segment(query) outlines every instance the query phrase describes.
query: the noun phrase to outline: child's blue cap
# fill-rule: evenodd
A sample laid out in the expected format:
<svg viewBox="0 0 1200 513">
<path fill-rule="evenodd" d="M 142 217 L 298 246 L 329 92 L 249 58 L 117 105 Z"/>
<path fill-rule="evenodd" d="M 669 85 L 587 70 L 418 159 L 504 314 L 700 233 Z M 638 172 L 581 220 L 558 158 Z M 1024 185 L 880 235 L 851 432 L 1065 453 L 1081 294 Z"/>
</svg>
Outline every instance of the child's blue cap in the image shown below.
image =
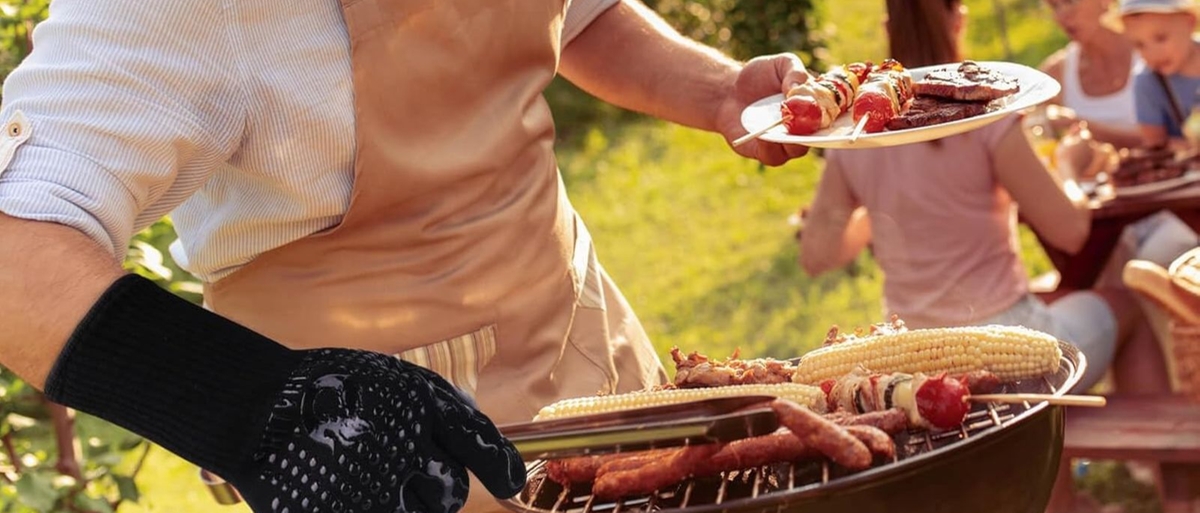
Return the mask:
<svg viewBox="0 0 1200 513">
<path fill-rule="evenodd" d="M 1190 12 L 1194 13 L 1196 5 L 1193 0 L 1120 0 L 1119 8 L 1119 12 L 1122 16 L 1127 15 L 1145 13 L 1167 13 Z"/>
</svg>

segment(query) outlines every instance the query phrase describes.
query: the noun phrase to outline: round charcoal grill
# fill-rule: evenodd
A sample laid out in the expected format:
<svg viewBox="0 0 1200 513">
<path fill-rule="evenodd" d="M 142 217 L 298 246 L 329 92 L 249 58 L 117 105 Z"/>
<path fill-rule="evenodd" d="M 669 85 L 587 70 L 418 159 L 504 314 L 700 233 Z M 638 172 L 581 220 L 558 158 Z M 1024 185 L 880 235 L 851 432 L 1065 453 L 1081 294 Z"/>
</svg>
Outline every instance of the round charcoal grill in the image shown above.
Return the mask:
<svg viewBox="0 0 1200 513">
<path fill-rule="evenodd" d="M 530 462 L 527 487 L 504 505 L 516 513 L 615 513 L 662 512 L 666 513 L 899 512 L 960 513 L 966 511 L 986 511 L 990 513 L 1043 513 L 1056 477 L 1062 449 L 1064 421 L 1063 408 L 1042 403 L 1022 404 L 977 404 L 958 430 L 935 432 L 912 430 L 895 436 L 897 455 L 892 461 L 878 462 L 870 469 L 852 473 L 821 460 L 734 471 L 710 478 L 690 479 L 646 496 L 627 497 L 618 501 L 594 499 L 587 484 L 566 488 L 546 478 L 542 461 Z M 1081 377 L 1086 365 L 1084 356 L 1070 343 L 1060 342 L 1063 355 L 1059 372 L 1050 376 L 1005 384 L 1000 393 L 1068 393 Z"/>
</svg>

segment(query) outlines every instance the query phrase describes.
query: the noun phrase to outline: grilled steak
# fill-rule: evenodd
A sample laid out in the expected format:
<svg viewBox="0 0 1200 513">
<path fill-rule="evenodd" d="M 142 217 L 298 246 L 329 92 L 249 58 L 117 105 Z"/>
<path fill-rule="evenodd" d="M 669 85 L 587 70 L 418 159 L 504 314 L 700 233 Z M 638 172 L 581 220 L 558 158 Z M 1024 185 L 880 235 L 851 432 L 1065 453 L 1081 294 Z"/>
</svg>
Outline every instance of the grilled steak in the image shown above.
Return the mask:
<svg viewBox="0 0 1200 513">
<path fill-rule="evenodd" d="M 961 101 L 990 101 L 1011 95 L 1019 91 L 1019 82 L 1015 79 L 990 69 L 985 68 L 972 61 L 965 61 L 956 68 L 944 68 L 929 73 L 914 84 L 914 93 L 918 96 L 931 96 Z"/>
<path fill-rule="evenodd" d="M 981 102 L 962 102 L 950 101 L 932 97 L 917 97 L 905 113 L 892 119 L 887 125 L 887 130 L 897 130 L 929 126 L 963 119 L 980 115 L 988 111 L 987 103 Z"/>
</svg>

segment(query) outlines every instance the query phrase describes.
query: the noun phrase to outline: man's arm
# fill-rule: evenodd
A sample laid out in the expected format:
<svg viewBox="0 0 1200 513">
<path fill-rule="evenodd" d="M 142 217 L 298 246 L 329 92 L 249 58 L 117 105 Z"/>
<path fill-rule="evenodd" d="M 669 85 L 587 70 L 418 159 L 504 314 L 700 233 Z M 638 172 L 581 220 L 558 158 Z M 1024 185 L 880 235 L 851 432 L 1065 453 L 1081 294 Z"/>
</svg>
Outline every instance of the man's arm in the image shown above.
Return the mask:
<svg viewBox="0 0 1200 513">
<path fill-rule="evenodd" d="M 638 1 L 622 0 L 597 18 L 563 50 L 560 69 L 562 75 L 586 91 L 609 103 L 695 128 L 716 131 L 717 107 L 732 90 L 741 64 L 710 48 L 682 36 L 659 16 Z"/>
<path fill-rule="evenodd" d="M 4 355 L 3 364 L 38 389 L 42 389 L 51 367 L 73 330 L 105 289 L 124 273 L 107 252 L 103 250 L 90 238 L 73 228 L 46 222 L 28 221 L 0 214 L 0 268 L 0 319 L 4 319 L 4 329 L 0 331 L 0 354 Z"/>
<path fill-rule="evenodd" d="M 749 104 L 766 96 L 780 93 L 809 79 L 800 59 L 790 54 L 757 58 L 744 64 L 681 35 L 659 16 L 637 0 L 622 0 L 598 17 L 563 49 L 560 67 L 561 74 L 582 89 L 603 100 L 618 106 L 691 127 L 720 133 L 729 141 L 747 133 L 740 123 L 740 112 Z M 795 145 L 777 145 L 754 142 L 737 148 L 739 153 L 776 165 L 806 153 L 806 149 Z"/>
</svg>

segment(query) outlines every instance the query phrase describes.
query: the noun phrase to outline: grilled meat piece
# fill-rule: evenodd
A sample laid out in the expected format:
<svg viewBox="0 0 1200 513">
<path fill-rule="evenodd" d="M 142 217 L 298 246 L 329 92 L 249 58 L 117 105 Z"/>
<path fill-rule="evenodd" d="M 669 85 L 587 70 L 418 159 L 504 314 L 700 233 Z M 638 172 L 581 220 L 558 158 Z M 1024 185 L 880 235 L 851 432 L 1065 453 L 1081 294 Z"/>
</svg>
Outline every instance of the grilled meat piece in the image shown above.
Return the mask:
<svg viewBox="0 0 1200 513">
<path fill-rule="evenodd" d="M 932 71 L 914 84 L 914 91 L 917 96 L 931 96 L 961 101 L 991 101 L 1011 95 L 1019 91 L 1019 84 L 1016 79 L 984 67 L 973 61 L 965 61 L 956 68 L 946 68 Z"/>
<path fill-rule="evenodd" d="M 983 102 L 966 102 L 952 101 L 930 96 L 923 96 L 915 99 L 909 109 L 903 114 L 892 119 L 887 125 L 887 130 L 899 130 L 929 126 L 951 122 L 976 116 L 986 113 L 989 109 L 988 104 Z"/>
<path fill-rule="evenodd" d="M 1178 178 L 1183 175 L 1193 167 L 1198 159 L 1196 154 L 1181 154 L 1177 155 L 1175 151 L 1165 148 L 1122 150 L 1120 162 L 1118 168 L 1110 174 L 1110 180 L 1115 187 L 1126 187 L 1146 184 Z"/>
<path fill-rule="evenodd" d="M 842 410 L 835 414 L 829 414 L 825 417 L 841 426 L 848 426 L 857 425 L 870 426 L 881 430 L 888 434 L 893 435 L 908 429 L 909 425 L 908 415 L 901 408 L 891 408 L 891 409 L 855 415 Z"/>
<path fill-rule="evenodd" d="M 606 472 L 598 476 L 593 484 L 592 491 L 597 498 L 606 499 L 615 499 L 623 496 L 648 494 L 655 490 L 675 484 L 691 476 L 696 468 L 722 448 L 725 444 L 706 444 L 693 446 L 678 450 L 663 458 L 658 459 L 636 468 Z"/>
<path fill-rule="evenodd" d="M 770 403 L 781 424 L 787 428 L 807 446 L 813 447 L 839 465 L 852 470 L 860 470 L 869 467 L 872 461 L 871 452 L 863 442 L 833 422 L 804 407 L 783 399 L 777 399 Z"/>
<path fill-rule="evenodd" d="M 866 445 L 873 455 L 877 456 L 881 456 L 886 459 L 894 458 L 896 449 L 894 441 L 887 433 L 875 427 L 864 425 L 851 425 L 843 427 L 846 431 L 861 441 Z"/>
<path fill-rule="evenodd" d="M 712 444 L 685 447 L 565 458 L 546 462 L 547 476 L 566 487 L 578 483 L 592 483 L 601 489 L 600 493 L 612 497 L 635 495 L 646 487 L 642 482 L 649 480 L 661 487 L 665 478 L 707 477 L 725 472 L 754 468 L 782 462 L 796 462 L 825 456 L 815 446 L 807 444 L 785 426 L 770 434 L 731 441 L 712 453 Z M 874 456 L 890 459 L 895 455 L 895 441 L 889 436 L 907 429 L 907 415 L 899 409 L 857 415 L 841 412 L 822 416 L 840 428 L 823 431 L 825 436 L 839 437 L 838 431 L 843 431 L 862 442 Z M 664 463 L 692 465 L 685 469 L 668 469 Z M 697 451 L 710 456 L 706 458 L 694 457 Z"/>
<path fill-rule="evenodd" d="M 682 356 L 679 348 L 675 347 L 670 351 L 676 365 L 675 386 L 681 388 L 726 386 L 733 385 L 790 383 L 795 370 L 794 365 L 789 362 L 767 358 L 741 360 L 736 351 L 729 359 L 721 361 L 712 359 L 695 351 L 686 357 Z"/>
<path fill-rule="evenodd" d="M 550 460 L 546 462 L 546 472 L 549 479 L 568 487 L 573 483 L 592 482 L 603 472 L 625 470 L 638 467 L 651 462 L 672 456 L 679 449 L 655 449 L 643 451 L 614 453 L 600 455 L 580 456 L 562 459 Z"/>
<path fill-rule="evenodd" d="M 851 332 L 841 332 L 839 327 L 835 324 L 828 332 L 822 346 L 827 346 L 868 337 L 884 335 L 892 335 L 907 332 L 908 330 L 904 322 L 900 319 L 898 315 L 893 314 L 889 322 L 885 323 L 878 323 L 870 325 L 869 330 L 865 331 L 860 327 L 855 329 Z"/>
</svg>

